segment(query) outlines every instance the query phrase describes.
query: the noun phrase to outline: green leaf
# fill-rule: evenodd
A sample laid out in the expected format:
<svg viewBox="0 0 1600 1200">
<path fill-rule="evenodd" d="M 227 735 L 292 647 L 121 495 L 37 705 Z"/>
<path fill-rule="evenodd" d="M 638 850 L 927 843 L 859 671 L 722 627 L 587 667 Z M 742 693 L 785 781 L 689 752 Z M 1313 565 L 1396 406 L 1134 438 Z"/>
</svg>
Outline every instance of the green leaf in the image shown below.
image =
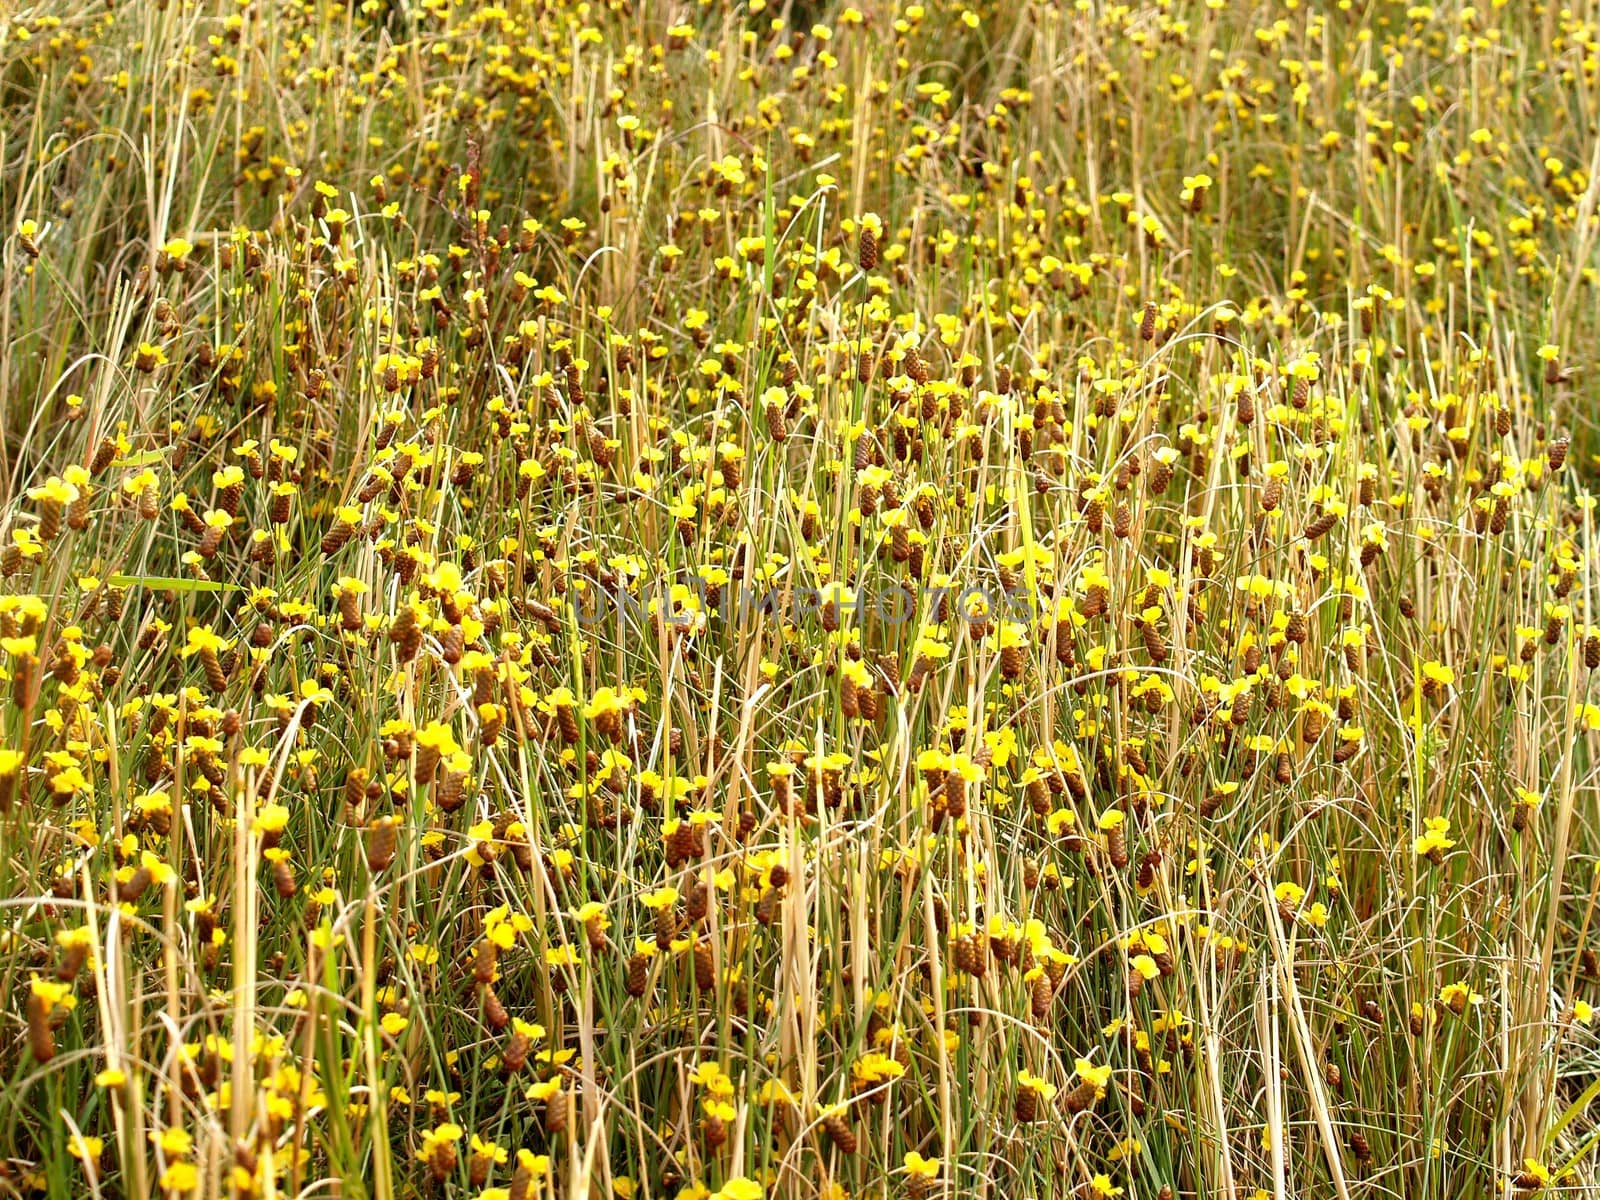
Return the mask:
<svg viewBox="0 0 1600 1200">
<path fill-rule="evenodd" d="M 115 459 L 111 465 L 115 468 L 125 468 L 136 467 L 165 462 L 169 456 L 169 451 L 156 449 L 143 451 Z"/>
<path fill-rule="evenodd" d="M 1547 1152 L 1562 1132 L 1573 1120 L 1584 1112 L 1596 1097 L 1600 1095 L 1600 1078 L 1588 1086 L 1557 1120 L 1546 1135 L 1543 1144 Z M 1591 1148 L 1594 1140 L 1592 1137 L 1580 1152 L 1574 1156 L 1574 1162 Z"/>
<path fill-rule="evenodd" d="M 147 575 L 119 575 L 111 575 L 109 582 L 116 587 L 140 586 L 154 590 L 166 590 L 182 592 L 200 592 L 217 593 L 234 590 L 234 585 L 208 580 L 198 580 L 190 578 Z"/>
</svg>

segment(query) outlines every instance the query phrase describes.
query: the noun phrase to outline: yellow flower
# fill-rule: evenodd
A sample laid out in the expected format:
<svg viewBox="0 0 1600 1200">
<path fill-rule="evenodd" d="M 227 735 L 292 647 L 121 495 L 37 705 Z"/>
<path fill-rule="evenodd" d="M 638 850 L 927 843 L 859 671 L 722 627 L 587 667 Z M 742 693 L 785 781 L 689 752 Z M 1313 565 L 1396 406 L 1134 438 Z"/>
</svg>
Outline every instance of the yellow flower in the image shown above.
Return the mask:
<svg viewBox="0 0 1600 1200">
<path fill-rule="evenodd" d="M 254 832 L 268 835 L 281 834 L 286 828 L 290 815 L 289 811 L 285 806 L 275 803 L 265 804 L 259 811 L 254 822 Z"/>
<path fill-rule="evenodd" d="M 508 1152 L 496 1143 L 483 1140 L 477 1134 L 473 1134 L 470 1139 L 470 1147 L 474 1155 L 483 1156 L 498 1164 L 505 1164 L 508 1160 Z"/>
<path fill-rule="evenodd" d="M 460 1126 L 448 1122 L 436 1126 L 433 1130 L 424 1131 L 421 1144 L 416 1151 L 417 1158 L 424 1163 L 430 1161 L 438 1148 L 444 1145 L 452 1145 L 464 1136 L 464 1132 Z"/>
<path fill-rule="evenodd" d="M 1103 1094 L 1109 1083 L 1114 1070 L 1109 1064 L 1097 1066 L 1089 1060 L 1080 1057 L 1074 1060 L 1077 1077 L 1083 1082 L 1091 1085 Z"/>
<path fill-rule="evenodd" d="M 214 631 L 210 625 L 198 625 L 190 628 L 186 637 L 186 642 L 181 652 L 184 658 L 207 652 L 219 654 L 225 651 L 231 646 L 231 642 Z"/>
<path fill-rule="evenodd" d="M 70 482 L 57 476 L 50 476 L 45 483 L 28 489 L 26 495 L 30 500 L 65 506 L 71 504 L 79 498 L 80 494 L 79 488 Z"/>
<path fill-rule="evenodd" d="M 1291 881 L 1283 881 L 1275 886 L 1273 894 L 1278 903 L 1282 908 L 1292 911 L 1298 907 L 1304 898 L 1306 893 L 1303 887 Z"/>
<path fill-rule="evenodd" d="M 654 911 L 668 908 L 676 904 L 679 896 L 678 889 L 670 886 L 664 886 L 653 891 L 642 897 L 641 902 L 646 908 Z"/>
<path fill-rule="evenodd" d="M 186 1131 L 176 1126 L 169 1126 L 157 1133 L 152 1132 L 150 1136 L 152 1141 L 159 1145 L 163 1154 L 169 1157 L 185 1157 L 191 1153 L 193 1146 L 192 1136 Z"/>
<path fill-rule="evenodd" d="M 187 1192 L 195 1189 L 199 1182 L 199 1171 L 193 1164 L 186 1162 L 180 1162 L 169 1165 L 160 1177 L 160 1186 L 164 1191 Z"/>
<path fill-rule="evenodd" d="M 1484 996 L 1472 990 L 1468 983 L 1454 982 L 1442 986 L 1439 995 L 1440 1004 L 1459 1015 L 1470 1005 L 1475 1006 L 1484 1003 Z"/>
<path fill-rule="evenodd" d="M 415 736 L 417 747 L 437 751 L 441 757 L 448 757 L 458 752 L 459 748 L 450 727 L 435 721 L 428 724 L 418 731 Z"/>
<path fill-rule="evenodd" d="M 1047 1104 L 1053 1101 L 1058 1091 L 1056 1085 L 1023 1069 L 1018 1074 L 1017 1081 L 1019 1088 L 1034 1092 L 1042 1103 Z M 1106 1068 L 1106 1074 L 1109 1079 L 1110 1069 Z M 1085 1060 L 1079 1060 L 1080 1064 L 1087 1065 Z"/>
<path fill-rule="evenodd" d="M 625 697 L 618 695 L 611 687 L 601 687 L 595 691 L 583 709 L 585 719 L 594 720 L 603 716 L 623 713 L 628 706 Z"/>
<path fill-rule="evenodd" d="M 713 1193 L 712 1200 L 763 1200 L 765 1193 L 761 1185 L 743 1176 L 738 1176 L 728 1180 L 718 1192 Z"/>
<path fill-rule="evenodd" d="M 967 784 L 976 784 L 982 782 L 985 776 L 985 769 L 966 754 L 959 753 L 951 756 L 949 762 L 948 769 L 956 774 Z"/>
<path fill-rule="evenodd" d="M 1527 1156 L 1523 1162 L 1524 1170 L 1513 1182 L 1513 1186 L 1527 1190 L 1547 1188 L 1553 1181 L 1552 1173 L 1539 1160 Z"/>
<path fill-rule="evenodd" d="M 1444 852 L 1454 846 L 1456 842 L 1448 836 L 1449 820 L 1445 817 L 1427 817 L 1425 821 L 1425 832 L 1413 841 L 1414 852 L 1419 856 L 1426 857 L 1436 864 L 1442 862 Z"/>
<path fill-rule="evenodd" d="M 547 1080 L 532 1084 L 526 1091 L 527 1098 L 539 1102 L 545 1102 L 561 1094 L 562 1088 L 562 1079 L 559 1075 Z"/>
<path fill-rule="evenodd" d="M 46 1008 L 53 1008 L 59 1005 L 68 1008 L 74 1007 L 77 999 L 72 993 L 72 985 L 44 979 L 35 974 L 30 979 L 30 993 L 39 999 Z"/>
<path fill-rule="evenodd" d="M 899 1078 L 905 1074 L 905 1066 L 896 1060 L 881 1053 L 875 1052 L 864 1055 L 852 1065 L 852 1074 L 859 1085 L 872 1086 Z"/>
<path fill-rule="evenodd" d="M 732 1095 L 734 1091 L 734 1083 L 722 1070 L 716 1062 L 707 1060 L 697 1064 L 690 1077 L 690 1081 L 694 1086 L 706 1088 L 714 1094 L 725 1095 Z"/>
</svg>

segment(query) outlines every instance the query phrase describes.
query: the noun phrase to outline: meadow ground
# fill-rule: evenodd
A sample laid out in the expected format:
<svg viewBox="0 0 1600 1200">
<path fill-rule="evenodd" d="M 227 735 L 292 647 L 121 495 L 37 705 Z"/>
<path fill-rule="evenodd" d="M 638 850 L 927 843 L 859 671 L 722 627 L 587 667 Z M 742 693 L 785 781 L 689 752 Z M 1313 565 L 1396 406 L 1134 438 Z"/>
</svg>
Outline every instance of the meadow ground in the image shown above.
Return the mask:
<svg viewBox="0 0 1600 1200">
<path fill-rule="evenodd" d="M 666 3 L 655 0 L 23 1 L 0 18 L 0 1193 L 57 1197 L 620 1197 L 624 1200 L 1439 1198 L 1596 1194 L 1600 699 L 1594 495 L 1600 295 L 1600 36 L 1594 4 L 1358 0 Z"/>
</svg>

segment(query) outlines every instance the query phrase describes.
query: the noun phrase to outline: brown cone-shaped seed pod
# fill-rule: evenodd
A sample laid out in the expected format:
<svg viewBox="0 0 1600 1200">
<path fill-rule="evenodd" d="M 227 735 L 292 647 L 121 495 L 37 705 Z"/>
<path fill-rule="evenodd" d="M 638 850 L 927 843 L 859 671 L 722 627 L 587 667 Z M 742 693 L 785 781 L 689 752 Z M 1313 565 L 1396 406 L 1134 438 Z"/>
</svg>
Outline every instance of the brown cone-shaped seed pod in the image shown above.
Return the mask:
<svg viewBox="0 0 1600 1200">
<path fill-rule="evenodd" d="M 365 802 L 367 786 L 370 780 L 370 773 L 365 767 L 353 767 L 347 775 L 343 790 L 343 799 L 346 806 L 347 813 L 353 816 L 359 814 Z"/>
<path fill-rule="evenodd" d="M 503 1030 L 510 1021 L 510 1016 L 492 986 L 485 985 L 483 989 L 482 1004 L 485 1022 L 495 1031 Z"/>
<path fill-rule="evenodd" d="M 204 530 L 197 548 L 201 557 L 207 559 L 214 558 L 221 544 L 226 529 L 217 526 L 207 525 Z"/>
<path fill-rule="evenodd" d="M 1546 451 L 1547 464 L 1551 473 L 1557 473 L 1561 471 L 1565 463 L 1570 447 L 1570 438 L 1562 435 L 1550 443 Z"/>
<path fill-rule="evenodd" d="M 435 1184 L 443 1184 L 453 1174 L 458 1162 L 458 1151 L 452 1143 L 440 1142 L 434 1146 L 428 1160 L 431 1177 Z"/>
<path fill-rule="evenodd" d="M 709 941 L 702 940 L 695 943 L 693 951 L 693 963 L 694 977 L 697 990 L 704 992 L 713 990 L 715 986 L 714 958 Z"/>
<path fill-rule="evenodd" d="M 1154 886 L 1156 870 L 1160 863 L 1161 857 L 1159 852 L 1153 850 L 1141 856 L 1136 882 L 1138 889 L 1142 892 L 1147 892 Z"/>
<path fill-rule="evenodd" d="M 863 224 L 860 229 L 858 244 L 858 265 L 863 272 L 870 272 L 878 266 L 879 257 L 877 237 L 870 226 Z"/>
<path fill-rule="evenodd" d="M 1050 812 L 1052 801 L 1050 791 L 1043 778 L 1037 778 L 1030 781 L 1027 785 L 1027 793 L 1031 811 L 1037 816 L 1044 817 Z"/>
<path fill-rule="evenodd" d="M 436 745 L 423 743 L 416 746 L 414 757 L 414 777 L 417 785 L 424 786 L 432 782 L 441 758 L 441 748 Z"/>
<path fill-rule="evenodd" d="M 337 602 L 341 629 L 347 632 L 357 632 L 363 627 L 359 603 L 359 597 L 354 589 L 340 591 Z"/>
<path fill-rule="evenodd" d="M 67 510 L 66 522 L 69 528 L 75 531 L 82 531 L 88 527 L 92 497 L 91 486 L 86 483 L 79 485 L 78 494 Z"/>
<path fill-rule="evenodd" d="M 487 985 L 493 982 L 497 973 L 498 946 L 487 937 L 477 943 L 472 964 L 472 973 L 474 981 L 481 985 Z"/>
<path fill-rule="evenodd" d="M 840 681 L 840 713 L 847 719 L 856 719 L 859 715 L 859 704 L 856 685 L 848 674 L 841 674 Z"/>
<path fill-rule="evenodd" d="M 1283 492 L 1283 486 L 1281 480 L 1275 476 L 1270 476 L 1263 486 L 1260 498 L 1260 507 L 1263 512 L 1271 512 L 1277 509 L 1281 503 Z"/>
<path fill-rule="evenodd" d="M 1025 660 L 1020 647 L 1008 645 L 1002 648 L 1000 661 L 1002 677 L 1009 681 L 1016 681 L 1023 673 Z"/>
<path fill-rule="evenodd" d="M 1083 1079 L 1066 1097 L 1065 1104 L 1068 1113 L 1078 1113 L 1086 1110 L 1094 1104 L 1098 1095 L 1098 1090 L 1092 1082 Z"/>
<path fill-rule="evenodd" d="M 534 1193 L 534 1189 L 537 1178 L 532 1168 L 519 1160 L 508 1190 L 507 1200 L 529 1200 Z"/>
<path fill-rule="evenodd" d="M 574 706 L 565 704 L 557 706 L 557 721 L 563 741 L 569 745 L 576 745 L 580 739 L 581 735 Z"/>
<path fill-rule="evenodd" d="M 323 537 L 320 544 L 321 552 L 325 555 L 331 555 L 335 553 L 350 541 L 356 531 L 355 526 L 342 519 L 337 519 L 334 524 Z"/>
<path fill-rule="evenodd" d="M 1039 1097 L 1037 1091 L 1030 1087 L 1023 1086 L 1018 1089 L 1014 1101 L 1014 1116 L 1017 1122 L 1024 1124 L 1031 1124 L 1038 1119 Z"/>
<path fill-rule="evenodd" d="M 709 887 L 703 882 L 698 882 L 688 889 L 685 898 L 685 917 L 690 924 L 697 924 L 705 920 L 709 910 Z"/>
<path fill-rule="evenodd" d="M 395 858 L 398 839 L 398 820 L 392 816 L 384 816 L 373 821 L 369 827 L 366 848 L 366 857 L 369 869 L 374 875 L 385 871 Z"/>
<path fill-rule="evenodd" d="M 40 501 L 39 525 L 37 530 L 40 541 L 51 542 L 58 536 L 62 513 L 62 506 L 59 500 L 48 497 Z"/>
<path fill-rule="evenodd" d="M 707 1152 L 713 1153 L 727 1142 L 728 1135 L 726 1123 L 720 1116 L 714 1114 L 707 1114 L 702 1123 L 702 1131 Z"/>
<path fill-rule="evenodd" d="M 1168 648 L 1166 640 L 1154 623 L 1147 621 L 1144 625 L 1142 631 L 1145 646 L 1151 662 L 1158 665 L 1165 662 L 1168 656 Z"/>
<path fill-rule="evenodd" d="M 54 1058 L 56 1050 L 54 1038 L 50 1023 L 52 1004 L 44 997 L 30 991 L 27 1001 L 27 1042 L 31 1056 L 38 1063 L 46 1063 Z"/>
<path fill-rule="evenodd" d="M 675 910 L 669 906 L 656 909 L 654 921 L 654 934 L 657 947 L 664 952 L 668 950 L 678 927 L 678 918 Z"/>
<path fill-rule="evenodd" d="M 567 1128 L 569 1112 L 568 1094 L 559 1092 L 545 1101 L 543 1112 L 543 1126 L 546 1133 L 553 1136 L 561 1133 Z"/>
<path fill-rule="evenodd" d="M 89 469 L 91 474 L 97 475 L 102 473 L 111 466 L 117 457 L 118 449 L 117 444 L 111 437 L 104 437 L 98 444 Z"/>
<path fill-rule="evenodd" d="M 88 946 L 83 944 L 74 944 L 64 949 L 61 961 L 57 966 L 56 977 L 63 982 L 70 982 L 75 979 L 87 961 L 88 955 Z"/>
<path fill-rule="evenodd" d="M 280 898 L 287 899 L 292 897 L 297 891 L 297 886 L 292 867 L 285 858 L 275 858 L 271 863 L 271 874 L 275 890 Z"/>
<path fill-rule="evenodd" d="M 1048 976 L 1042 972 L 1033 982 L 1030 995 L 1030 1008 L 1035 1021 L 1042 1021 L 1048 1016 L 1054 995 L 1053 986 Z"/>
<path fill-rule="evenodd" d="M 646 995 L 649 985 L 649 957 L 643 953 L 636 952 L 628 958 L 626 974 L 626 989 L 629 995 L 635 998 L 641 998 Z"/>
<path fill-rule="evenodd" d="M 967 813 L 966 781 L 958 774 L 951 772 L 945 776 L 943 788 L 946 812 L 952 820 L 961 820 Z"/>
<path fill-rule="evenodd" d="M 133 873 L 128 880 L 119 886 L 118 897 L 121 902 L 127 904 L 133 904 L 138 902 L 148 888 L 152 880 L 152 872 L 148 867 L 140 866 Z"/>
<path fill-rule="evenodd" d="M 507 1074 L 518 1074 L 525 1068 L 533 1044 L 525 1033 L 517 1028 L 508 1038 L 502 1053 L 502 1065 Z"/>
<path fill-rule="evenodd" d="M 1126 869 L 1130 860 L 1127 845 L 1125 823 L 1119 823 L 1107 831 L 1107 847 L 1109 860 L 1114 868 L 1118 870 Z"/>
<path fill-rule="evenodd" d="M 837 1113 L 829 1113 L 822 1121 L 823 1128 L 835 1148 L 844 1154 L 851 1155 L 855 1154 L 859 1147 L 858 1139 L 848 1124 L 845 1116 Z"/>
<path fill-rule="evenodd" d="M 1330 512 L 1326 512 L 1309 522 L 1304 531 L 1304 536 L 1307 541 L 1316 541 L 1330 531 L 1338 521 L 1336 515 Z"/>
<path fill-rule="evenodd" d="M 457 812 L 466 801 L 465 786 L 468 772 L 452 771 L 447 769 L 440 772 L 436 781 L 434 795 L 435 801 L 441 810 L 446 813 Z"/>
</svg>

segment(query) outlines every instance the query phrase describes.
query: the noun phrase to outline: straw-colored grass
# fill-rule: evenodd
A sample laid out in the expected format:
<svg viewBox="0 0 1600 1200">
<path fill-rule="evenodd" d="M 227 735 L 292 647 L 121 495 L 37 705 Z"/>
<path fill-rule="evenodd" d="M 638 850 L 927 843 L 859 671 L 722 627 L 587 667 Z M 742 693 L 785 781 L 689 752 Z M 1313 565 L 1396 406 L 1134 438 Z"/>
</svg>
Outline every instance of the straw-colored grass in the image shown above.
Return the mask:
<svg viewBox="0 0 1600 1200">
<path fill-rule="evenodd" d="M 1595 927 L 1600 644 L 1594 531 L 1600 36 L 1592 4 L 1299 2 L 658 5 L 650 0 L 40 1 L 0 15 L 0 1192 L 65 1197 L 901 1198 L 1501 1197 L 1600 1188 Z"/>
</svg>

